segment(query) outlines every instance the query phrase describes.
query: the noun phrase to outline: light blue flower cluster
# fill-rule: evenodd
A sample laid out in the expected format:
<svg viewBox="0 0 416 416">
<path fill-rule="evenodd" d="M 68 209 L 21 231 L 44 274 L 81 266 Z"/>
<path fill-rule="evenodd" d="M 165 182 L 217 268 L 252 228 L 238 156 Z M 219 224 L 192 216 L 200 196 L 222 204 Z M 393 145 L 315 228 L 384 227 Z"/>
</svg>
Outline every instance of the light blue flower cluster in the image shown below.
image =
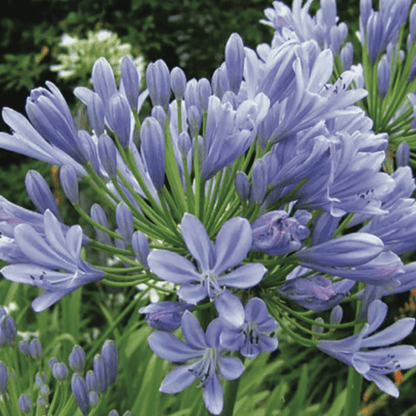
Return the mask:
<svg viewBox="0 0 416 416">
<path fill-rule="evenodd" d="M 236 354 L 249 358 L 277 349 L 276 329 L 284 331 L 303 344 L 314 346 L 354 368 L 389 394 L 398 395 L 384 374 L 416 365 L 413 346 L 383 348 L 389 335 L 389 345 L 405 338 L 414 326 L 414 319 L 402 319 L 378 335 L 372 335 L 387 315 L 380 298 L 416 287 L 415 263 L 405 264 L 399 256 L 416 248 L 416 205 L 412 195 L 416 185 L 409 165 L 412 155 L 404 140 L 414 134 L 414 109 L 388 110 L 388 122 L 370 119 L 376 102 L 373 90 L 366 91 L 371 70 L 381 86 L 381 102 L 392 95 L 388 64 L 396 65 L 402 59 L 394 43 L 410 9 L 410 1 L 382 2 L 380 12 L 372 11 L 371 2 L 361 1 L 360 40 L 365 45 L 364 78 L 360 78 L 360 70 L 351 68 L 352 45 L 345 42 L 349 28 L 337 20 L 335 0 L 323 0 L 314 20 L 308 12 L 311 2 L 294 1 L 292 10 L 277 0 L 266 12 L 267 24 L 276 29 L 272 45 L 260 44 L 255 50 L 245 47 L 240 36 L 233 33 L 225 46 L 225 60 L 210 79 L 188 80 L 180 68 L 169 69 L 162 59 L 147 66 L 145 91 L 140 91 L 141 77 L 130 58 L 123 58 L 121 80 L 118 88 L 110 64 L 102 57 L 93 65 L 92 88 L 77 87 L 74 94 L 86 105 L 90 129 L 78 129 L 62 94 L 52 83 L 32 91 L 26 105 L 27 118 L 11 109 L 3 108 L 3 118 L 13 133 L 0 133 L 0 146 L 61 167 L 60 179 L 66 197 L 95 233 L 84 232 L 79 225 L 66 226 L 45 180 L 38 173 L 29 171 L 25 185 L 38 213 L 28 211 L 0 198 L 0 257 L 11 264 L 0 270 L 6 279 L 38 287 L 46 291 L 31 303 L 35 312 L 44 310 L 78 287 L 95 281 L 110 285 L 133 286 L 144 283 L 155 289 L 160 280 L 175 285 L 168 299 L 139 309 L 150 326 L 158 330 L 149 337 L 149 347 L 163 359 L 184 364 L 174 368 L 162 381 L 161 392 L 178 393 L 200 378 L 206 407 L 214 415 L 223 410 L 223 380 L 236 380 L 243 374 L 244 366 Z M 94 372 L 82 377 L 82 351 L 74 348 L 69 360 L 74 371 L 71 386 L 83 415 L 116 379 L 116 345 L 108 343 L 94 360 Z M 366 323 L 361 331 L 343 340 L 319 340 L 322 330 L 310 331 L 324 324 L 298 313 L 301 307 L 316 312 L 333 310 L 332 329 L 337 329 L 341 320 L 340 303 L 359 300 L 359 318 Z M 80 206 L 78 181 L 85 181 L 98 195 L 88 214 Z M 83 244 L 105 253 L 108 264 L 91 265 L 80 255 Z M 411 10 L 408 57 L 414 57 L 415 6 Z M 13 324 L 1 317 L 0 339 L 9 342 Z M 66 377 L 67 369 L 55 362 L 51 369 L 57 379 Z M 397 149 L 388 135 L 387 126 L 404 143 Z M 141 113 L 147 96 L 153 105 L 149 116 Z M 390 152 L 397 150 L 396 170 Z M 23 397 L 21 409 L 28 404 Z"/>
</svg>

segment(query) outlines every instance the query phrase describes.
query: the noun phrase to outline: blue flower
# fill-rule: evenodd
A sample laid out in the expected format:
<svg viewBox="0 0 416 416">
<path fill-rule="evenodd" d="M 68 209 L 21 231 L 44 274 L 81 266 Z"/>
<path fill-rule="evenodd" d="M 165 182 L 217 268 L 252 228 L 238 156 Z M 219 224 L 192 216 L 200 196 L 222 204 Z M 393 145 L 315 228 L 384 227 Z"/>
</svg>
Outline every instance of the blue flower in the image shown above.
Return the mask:
<svg viewBox="0 0 416 416">
<path fill-rule="evenodd" d="M 397 398 L 399 395 L 399 391 L 393 382 L 385 376 L 398 370 L 413 368 L 416 364 L 416 349 L 412 346 L 405 345 L 386 348 L 380 348 L 399 342 L 411 333 L 415 324 L 415 318 L 407 318 L 401 319 L 379 333 L 371 335 L 381 325 L 385 318 L 387 313 L 387 305 L 379 300 L 375 300 L 371 304 L 368 310 L 368 322 L 360 332 L 350 337 L 336 341 L 318 341 L 318 348 L 322 351 L 336 358 L 342 362 L 352 367 L 367 380 L 374 381 L 381 390 L 390 395 Z M 360 351 L 363 347 L 366 351 Z"/>
<path fill-rule="evenodd" d="M 185 311 L 182 320 L 182 330 L 186 343 L 167 332 L 156 332 L 150 335 L 148 342 L 150 347 L 154 353 L 163 359 L 174 362 L 184 362 L 190 360 L 197 360 L 190 364 L 178 366 L 165 376 L 160 388 L 161 393 L 175 394 L 190 386 L 198 378 L 202 380 L 200 386 L 204 388 L 204 403 L 209 412 L 215 415 L 221 414 L 223 406 L 223 390 L 219 378 L 219 374 L 227 380 L 234 380 L 240 377 L 244 370 L 244 365 L 237 357 L 223 356 L 223 349 L 219 341 L 222 328 L 221 319 L 215 319 L 209 324 L 205 335 L 201 328 L 199 322 L 189 311 Z"/>
<path fill-rule="evenodd" d="M 278 346 L 278 340 L 273 336 L 274 332 L 278 325 L 274 318 L 269 317 L 267 307 L 263 300 L 256 298 L 252 298 L 247 303 L 245 307 L 245 320 L 243 326 L 239 328 L 231 327 L 224 325 L 224 329 L 220 337 L 220 343 L 225 349 L 233 351 L 239 351 L 245 357 L 250 358 L 254 358 L 262 352 L 273 352 Z"/>
<path fill-rule="evenodd" d="M 164 250 L 153 250 L 148 257 L 148 264 L 152 272 L 161 279 L 177 284 L 183 285 L 178 289 L 178 296 L 187 302 L 195 304 L 208 297 L 215 302 L 215 306 L 221 317 L 236 326 L 241 326 L 244 321 L 244 310 L 239 298 L 225 288 L 230 287 L 237 289 L 246 289 L 257 285 L 262 279 L 267 270 L 261 263 L 248 263 L 227 274 L 225 272 L 241 263 L 247 255 L 250 249 L 252 241 L 251 228 L 249 222 L 242 218 L 234 218 L 224 223 L 218 234 L 215 245 L 211 242 L 203 225 L 197 218 L 190 214 L 185 214 L 181 223 L 181 232 L 189 252 L 198 264 L 198 270 L 193 263 L 178 254 Z"/>
<path fill-rule="evenodd" d="M 33 309 L 38 312 L 43 311 L 63 297 L 89 282 L 101 280 L 104 276 L 103 272 L 97 270 L 82 260 L 80 254 L 83 235 L 80 225 L 71 226 L 65 234 L 62 230 L 59 222 L 48 209 L 44 215 L 44 221 L 45 239 L 34 228 L 27 224 L 19 224 L 14 231 L 14 238 L 24 257 L 21 264 L 14 264 L 3 267 L 0 272 L 9 280 L 38 287 L 47 291 L 35 299 L 32 303 Z"/>
</svg>

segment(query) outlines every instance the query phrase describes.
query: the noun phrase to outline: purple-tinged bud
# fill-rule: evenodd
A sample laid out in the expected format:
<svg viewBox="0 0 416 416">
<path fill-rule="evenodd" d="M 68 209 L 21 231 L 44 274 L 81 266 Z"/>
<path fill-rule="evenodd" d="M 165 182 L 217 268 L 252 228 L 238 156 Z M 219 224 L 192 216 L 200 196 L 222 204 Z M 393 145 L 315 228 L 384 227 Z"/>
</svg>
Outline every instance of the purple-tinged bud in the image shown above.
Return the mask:
<svg viewBox="0 0 416 416">
<path fill-rule="evenodd" d="M 328 212 L 324 212 L 316 219 L 314 224 L 312 236 L 312 246 L 320 244 L 332 239 L 338 226 L 340 220 L 339 216 L 338 218 L 333 216 Z"/>
<path fill-rule="evenodd" d="M 111 179 L 116 177 L 117 159 L 117 151 L 112 139 L 105 133 L 100 136 L 98 143 L 98 150 L 100 159 L 103 166 L 105 170 Z"/>
<path fill-rule="evenodd" d="M 191 129 L 192 137 L 196 137 L 198 135 L 201 125 L 202 121 L 202 117 L 200 112 L 199 109 L 195 106 L 190 106 L 188 112 L 188 121 L 190 125 Z"/>
<path fill-rule="evenodd" d="M 194 305 L 182 302 L 164 301 L 165 302 L 153 303 L 138 310 L 140 314 L 146 314 L 146 320 L 150 326 L 161 331 L 171 332 L 177 329 L 181 324 L 183 313 L 187 310 L 192 311 L 195 307 Z"/>
<path fill-rule="evenodd" d="M 48 386 L 45 384 L 40 387 L 39 395 L 40 394 L 42 396 L 48 396 L 50 394 L 50 390 Z"/>
<path fill-rule="evenodd" d="M 18 347 L 21 353 L 22 353 L 27 356 L 31 355 L 30 354 L 30 350 L 29 343 L 27 339 L 24 339 L 18 343 Z"/>
<path fill-rule="evenodd" d="M 250 182 L 247 176 L 244 172 L 240 171 L 238 171 L 236 175 L 235 182 L 236 191 L 241 201 L 245 201 L 248 200 L 250 193 L 250 186 L 251 188 Z"/>
<path fill-rule="evenodd" d="M 309 236 L 309 229 L 303 225 L 295 218 L 289 218 L 287 211 L 272 211 L 257 218 L 251 225 L 253 236 L 252 249 L 258 251 L 264 252 L 270 255 L 283 255 L 300 249 L 302 245 L 302 241 Z"/>
<path fill-rule="evenodd" d="M 29 344 L 30 354 L 35 360 L 40 360 L 42 353 L 42 347 L 40 342 L 38 338 L 33 338 Z"/>
<path fill-rule="evenodd" d="M 119 413 L 115 410 L 113 410 L 109 412 L 108 416 L 119 416 Z"/>
<path fill-rule="evenodd" d="M 111 128 L 116 135 L 123 148 L 128 148 L 130 143 L 131 125 L 131 110 L 128 102 L 126 98 L 118 93 L 113 95 L 110 99 L 107 112 L 107 119 Z"/>
<path fill-rule="evenodd" d="M 15 342 L 17 331 L 15 320 L 10 316 L 6 315 L 0 318 L 0 347 L 5 344 L 7 343 L 11 345 Z"/>
<path fill-rule="evenodd" d="M 206 112 L 208 110 L 208 106 L 209 98 L 212 94 L 211 86 L 209 81 L 205 78 L 203 78 L 198 81 L 198 92 L 201 109 Z"/>
<path fill-rule="evenodd" d="M 68 376 L 68 369 L 66 365 L 63 363 L 59 362 L 55 364 L 54 364 L 52 368 L 52 373 L 53 375 L 57 380 L 62 382 L 66 380 Z"/>
<path fill-rule="evenodd" d="M 90 215 L 93 220 L 108 229 L 109 225 L 106 215 L 103 209 L 100 205 L 95 203 L 91 208 Z M 112 245 L 112 241 L 109 235 L 94 227 L 94 232 L 95 230 L 97 240 L 103 244 Z"/>
<path fill-rule="evenodd" d="M 263 201 L 266 193 L 267 187 L 267 173 L 263 163 L 260 158 L 254 162 L 252 173 L 252 184 L 250 196 L 250 204 L 261 204 Z"/>
<path fill-rule="evenodd" d="M 43 385 L 44 387 L 47 378 L 45 372 L 39 373 L 38 371 L 35 375 L 35 382 L 36 386 L 40 389 Z"/>
<path fill-rule="evenodd" d="M 390 83 L 390 73 L 391 75 L 390 63 L 385 54 L 382 59 L 380 61 L 378 65 L 377 71 L 378 91 L 381 98 L 381 100 L 385 98 L 389 89 Z"/>
<path fill-rule="evenodd" d="M 85 360 L 86 358 L 84 350 L 79 345 L 75 345 L 72 350 L 72 351 L 68 357 L 68 362 L 70 367 L 75 371 L 80 373 L 83 371 L 85 364 Z"/>
<path fill-rule="evenodd" d="M 59 363 L 59 360 L 55 357 L 51 358 L 48 362 L 48 366 L 52 372 L 53 365 Z"/>
<path fill-rule="evenodd" d="M 352 267 L 367 263 L 376 258 L 384 250 L 384 245 L 381 239 L 371 234 L 365 233 L 353 233 L 323 243 L 297 252 L 296 255 L 301 264 L 312 269 L 316 266 L 331 267 Z"/>
<path fill-rule="evenodd" d="M 141 264 L 144 268 L 148 269 L 147 257 L 148 257 L 150 251 L 149 246 L 148 239 L 142 232 L 138 231 L 135 231 L 132 237 L 132 248 L 136 255 L 136 257 Z"/>
<path fill-rule="evenodd" d="M 98 391 L 98 386 L 95 374 L 92 370 L 89 370 L 86 375 L 86 383 L 88 391 Z"/>
<path fill-rule="evenodd" d="M 154 63 L 149 64 L 146 70 L 146 79 L 147 87 L 153 106 L 159 105 L 165 108 L 169 105 L 170 97 L 170 75 L 169 70 L 166 64 L 163 60 L 159 59 Z"/>
<path fill-rule="evenodd" d="M 157 191 L 161 190 L 164 184 L 165 176 L 165 141 L 163 131 L 158 121 L 152 117 L 148 117 L 143 120 L 141 131 L 141 148 L 150 177 Z"/>
<path fill-rule="evenodd" d="M 339 324 L 342 320 L 343 314 L 343 310 L 341 306 L 340 305 L 336 305 L 331 311 L 330 316 L 330 323 L 333 324 Z"/>
<path fill-rule="evenodd" d="M 353 45 L 351 42 L 347 42 L 343 48 L 341 49 L 340 56 L 344 71 L 349 70 L 351 67 L 353 63 L 353 56 L 354 54 Z"/>
<path fill-rule="evenodd" d="M 97 60 L 94 64 L 92 70 L 92 81 L 94 88 L 95 92 L 100 96 L 104 105 L 108 104 L 109 101 L 112 96 L 117 93 L 117 89 L 115 80 L 114 75 L 112 69 L 110 65 L 106 59 L 102 57 Z"/>
<path fill-rule="evenodd" d="M 244 46 L 243 42 L 241 38 L 237 33 L 233 33 L 228 40 L 225 49 L 225 58 L 227 75 L 229 82 L 231 91 L 238 95 L 243 76 L 245 55 Z"/>
<path fill-rule="evenodd" d="M 192 146 L 191 138 L 187 132 L 181 132 L 178 137 L 178 146 L 179 150 L 181 153 L 182 157 L 187 157 L 188 153 Z"/>
<path fill-rule="evenodd" d="M 4 362 L 0 362 L 0 395 L 1 395 L 5 392 L 9 376 L 9 373 L 7 368 Z"/>
<path fill-rule="evenodd" d="M 79 199 L 78 182 L 76 174 L 74 169 L 69 165 L 63 165 L 60 170 L 60 180 L 62 188 L 66 196 L 70 202 L 74 205 L 79 203 Z"/>
<path fill-rule="evenodd" d="M 217 97 L 221 99 L 226 91 L 230 90 L 230 86 L 227 75 L 227 71 L 225 67 L 225 63 L 215 70 L 211 81 L 212 88 L 214 93 Z"/>
<path fill-rule="evenodd" d="M 312 331 L 316 333 L 322 333 L 324 332 L 324 328 L 322 326 L 318 325 L 313 325 L 312 327 Z M 321 324 L 325 323 L 323 319 L 324 318 L 319 317 L 315 319 L 315 323 L 316 322 L 320 324 Z"/>
<path fill-rule="evenodd" d="M 17 403 L 21 411 L 25 414 L 29 414 L 31 410 L 32 406 L 32 403 L 28 395 L 24 394 L 22 394 L 19 398 Z"/>
<path fill-rule="evenodd" d="M 101 97 L 96 93 L 92 93 L 91 99 L 87 108 L 88 115 L 91 125 L 91 126 L 95 133 L 97 137 L 104 133 L 105 124 L 104 123 L 105 114 L 105 110 Z"/>
<path fill-rule="evenodd" d="M 185 73 L 184 72 L 181 68 L 177 67 L 176 67 L 172 69 L 170 76 L 171 87 L 176 99 L 183 99 L 187 82 Z"/>
<path fill-rule="evenodd" d="M 108 379 L 109 386 L 113 385 L 116 380 L 118 372 L 118 350 L 115 342 L 111 340 L 106 340 L 102 348 L 101 353 L 105 360 Z"/>
<path fill-rule="evenodd" d="M 398 147 L 396 154 L 396 162 L 398 167 L 402 167 L 409 166 L 410 154 L 410 150 L 409 146 L 406 141 L 402 141 Z"/>
<path fill-rule="evenodd" d="M 89 394 L 89 398 L 90 406 L 95 407 L 97 406 L 98 402 L 98 393 L 95 391 L 90 391 Z"/>
<path fill-rule="evenodd" d="M 188 80 L 185 90 L 184 98 L 187 112 L 189 112 L 189 108 L 192 106 L 196 106 L 197 107 L 199 111 L 201 111 L 200 106 L 200 102 L 198 88 L 198 84 L 196 79 L 191 79 L 189 82 Z"/>
<path fill-rule="evenodd" d="M 73 373 L 71 381 L 71 387 L 73 394 L 80 409 L 84 416 L 88 415 L 90 402 L 89 401 L 89 393 L 87 389 L 86 383 L 83 377 L 82 377 L 76 373 Z"/>
<path fill-rule="evenodd" d="M 161 126 L 162 130 L 165 128 L 166 122 L 166 114 L 162 106 L 156 106 L 154 107 L 153 107 L 151 112 L 151 116 L 158 120 Z"/>
<path fill-rule="evenodd" d="M 93 367 L 95 376 L 96 376 L 98 392 L 104 394 L 109 386 L 109 382 L 108 377 L 107 368 L 105 360 L 103 356 L 99 354 L 98 354 L 94 357 L 93 362 Z"/>
<path fill-rule="evenodd" d="M 121 201 L 118 205 L 116 209 L 116 220 L 119 231 L 118 232 L 124 239 L 127 246 L 131 242 L 131 238 L 134 232 L 133 217 L 131 211 L 125 203 Z"/>
<path fill-rule="evenodd" d="M 139 93 L 140 85 L 140 73 L 138 69 L 130 56 L 124 56 L 121 61 L 121 83 L 120 88 L 126 97 L 129 104 L 133 112 L 137 112 L 137 105 Z"/>
<path fill-rule="evenodd" d="M 44 213 L 48 208 L 55 216 L 55 217 L 59 218 L 58 208 L 54 197 L 46 181 L 37 171 L 33 170 L 29 170 L 26 175 L 25 180 L 25 184 L 27 193 L 29 197 L 37 209 L 40 213 Z"/>
<path fill-rule="evenodd" d="M 100 172 L 100 165 L 98 159 L 98 154 L 96 144 L 89 133 L 85 130 L 79 130 L 77 135 L 76 140 L 78 147 L 82 152 L 84 160 L 81 162 L 84 163 L 90 162 L 92 166 L 96 172 Z"/>
</svg>

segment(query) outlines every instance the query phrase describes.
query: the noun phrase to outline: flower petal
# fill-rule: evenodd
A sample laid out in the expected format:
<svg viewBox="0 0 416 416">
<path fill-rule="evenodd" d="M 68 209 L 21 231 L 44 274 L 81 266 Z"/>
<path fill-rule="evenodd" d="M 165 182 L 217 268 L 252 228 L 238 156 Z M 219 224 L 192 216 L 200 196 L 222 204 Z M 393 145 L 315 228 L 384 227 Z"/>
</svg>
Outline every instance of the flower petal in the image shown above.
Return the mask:
<svg viewBox="0 0 416 416">
<path fill-rule="evenodd" d="M 383 375 L 373 374 L 372 374 L 368 377 L 364 377 L 366 378 L 371 381 L 372 381 L 376 384 L 379 389 L 393 397 L 398 398 L 399 396 L 399 391 L 395 384 L 387 377 Z"/>
<path fill-rule="evenodd" d="M 219 370 L 221 375 L 227 380 L 235 380 L 241 376 L 245 368 L 243 364 L 239 358 L 229 356 L 225 356 L 220 359 L 219 364 Z"/>
<path fill-rule="evenodd" d="M 201 281 L 201 276 L 196 270 L 195 266 L 187 259 L 173 252 L 165 250 L 152 250 L 147 259 L 150 271 L 160 278 L 169 282 L 179 284 L 183 284 L 197 282 Z"/>
<path fill-rule="evenodd" d="M 182 331 L 185 338 L 187 342 L 192 348 L 197 349 L 203 349 L 207 348 L 207 346 L 204 333 L 197 318 L 193 314 L 188 311 L 185 311 L 182 318 Z"/>
<path fill-rule="evenodd" d="M 217 236 L 215 245 L 216 257 L 216 261 L 212 271 L 216 274 L 219 275 L 229 269 L 238 265 L 247 255 L 252 243 L 252 233 L 250 224 L 245 218 L 233 218 L 224 223 Z"/>
<path fill-rule="evenodd" d="M 151 348 L 154 353 L 163 359 L 174 362 L 183 362 L 191 359 L 200 357 L 204 354 L 200 351 L 196 350 L 176 338 L 176 337 L 169 333 L 160 331 L 151 334 L 148 340 L 149 347 Z"/>
<path fill-rule="evenodd" d="M 201 222 L 193 215 L 185 213 L 181 222 L 181 233 L 189 252 L 198 263 L 203 271 L 208 271 L 210 267 L 210 260 L 213 256 L 212 243 L 210 240 L 205 228 Z"/>
<path fill-rule="evenodd" d="M 196 285 L 187 284 L 182 286 L 178 288 L 177 293 L 180 299 L 190 303 L 195 304 L 206 298 L 207 294 L 207 290 L 204 284 L 194 284 Z"/>
<path fill-rule="evenodd" d="M 388 308 L 386 304 L 379 300 L 374 300 L 370 305 L 368 309 L 368 316 L 367 318 L 369 326 L 367 334 L 370 334 L 380 327 L 386 317 Z"/>
<path fill-rule="evenodd" d="M 205 405 L 209 412 L 215 415 L 219 415 L 223 409 L 223 389 L 218 377 L 216 373 L 210 375 L 207 380 L 205 386 L 203 397 Z"/>
<path fill-rule="evenodd" d="M 193 365 L 189 365 L 185 366 L 180 366 L 168 373 L 162 382 L 159 391 L 163 393 L 172 394 L 178 393 L 182 391 L 191 385 L 196 379 L 194 375 L 190 370 Z"/>
<path fill-rule="evenodd" d="M 218 278 L 218 284 L 228 286 L 233 288 L 242 289 L 250 288 L 258 284 L 262 279 L 265 274 L 268 270 L 262 264 L 258 263 L 250 263 L 240 267 L 228 274 Z"/>
<path fill-rule="evenodd" d="M 215 306 L 221 318 L 225 319 L 228 322 L 235 327 L 241 327 L 244 323 L 244 319 L 245 315 L 243 306 L 239 298 L 227 290 L 224 291 L 224 292 L 215 298 Z"/>
<path fill-rule="evenodd" d="M 36 312 L 41 312 L 48 308 L 55 303 L 72 291 L 64 290 L 60 290 L 62 291 L 44 293 L 39 296 L 35 299 L 33 300 L 31 305 L 33 310 Z"/>
</svg>

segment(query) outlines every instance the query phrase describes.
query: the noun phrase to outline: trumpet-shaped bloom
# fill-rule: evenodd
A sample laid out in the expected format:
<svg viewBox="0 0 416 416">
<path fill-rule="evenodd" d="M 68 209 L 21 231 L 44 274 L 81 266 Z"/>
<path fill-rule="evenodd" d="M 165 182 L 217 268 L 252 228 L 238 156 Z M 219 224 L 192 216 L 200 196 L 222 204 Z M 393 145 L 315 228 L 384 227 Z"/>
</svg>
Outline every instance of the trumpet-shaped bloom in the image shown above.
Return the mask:
<svg viewBox="0 0 416 416">
<path fill-rule="evenodd" d="M 185 214 L 181 223 L 181 232 L 189 252 L 196 261 L 198 268 L 191 262 L 178 254 L 164 250 L 153 250 L 148 257 L 148 264 L 151 271 L 160 278 L 169 282 L 182 285 L 178 290 L 179 297 L 184 301 L 195 304 L 208 297 L 215 302 L 216 309 L 222 317 L 234 326 L 241 326 L 244 322 L 244 309 L 239 298 L 225 288 L 246 289 L 257 285 L 262 279 L 267 270 L 261 263 L 248 263 L 226 274 L 228 270 L 235 267 L 241 263 L 247 255 L 252 243 L 252 236 L 250 224 L 245 218 L 234 218 L 224 223 L 218 234 L 215 244 L 210 240 L 204 226 L 197 218 L 190 214 Z"/>
<path fill-rule="evenodd" d="M 372 335 L 382 324 L 387 314 L 387 304 L 375 299 L 371 304 L 368 310 L 368 322 L 360 332 L 350 337 L 336 341 L 318 341 L 318 348 L 324 352 L 336 358 L 342 362 L 352 367 L 367 380 L 374 381 L 381 390 L 390 395 L 397 398 L 400 394 L 394 383 L 385 376 L 395 371 L 412 368 L 416 365 L 416 348 L 407 345 L 382 348 L 398 342 L 410 334 L 415 324 L 415 318 L 407 318 L 401 319 L 379 333 Z M 361 351 L 362 348 L 370 350 Z"/>
<path fill-rule="evenodd" d="M 61 228 L 59 222 L 48 209 L 44 215 L 44 223 L 45 239 L 34 228 L 27 224 L 19 224 L 14 231 L 14 237 L 17 245 L 24 256 L 20 264 L 14 264 L 3 267 L 0 271 L 6 279 L 13 281 L 38 287 L 46 291 L 32 302 L 33 309 L 38 312 L 43 311 L 69 293 L 90 282 L 100 280 L 104 277 L 104 273 L 95 269 L 82 260 L 80 255 L 82 240 L 82 229 L 79 225 L 72 226 L 65 234 Z"/>
<path fill-rule="evenodd" d="M 224 324 L 224 330 L 221 334 L 220 338 L 220 342 L 223 347 L 228 350 L 235 351 L 239 350 L 242 355 L 247 358 L 254 358 L 262 352 L 271 352 L 277 349 L 278 343 L 277 338 L 273 337 L 274 332 L 278 325 L 274 318 L 269 317 L 267 307 L 264 301 L 258 298 L 251 298 L 247 303 L 245 307 L 245 320 L 243 326 L 239 328 L 230 327 Z"/>
<path fill-rule="evenodd" d="M 160 387 L 162 393 L 174 394 L 184 390 L 199 378 L 204 389 L 204 403 L 210 413 L 217 415 L 221 413 L 223 406 L 223 390 L 219 378 L 219 374 L 227 380 L 234 380 L 240 377 L 244 370 L 244 364 L 236 357 L 222 356 L 224 349 L 219 342 L 222 329 L 222 320 L 214 319 L 208 326 L 205 334 L 202 330 L 198 321 L 189 311 L 185 311 L 182 320 L 182 330 L 186 343 L 167 332 L 156 332 L 150 335 L 148 342 L 150 347 L 154 353 L 163 359 L 174 362 L 183 362 L 197 359 L 193 363 L 176 367 L 165 377 Z"/>
</svg>

